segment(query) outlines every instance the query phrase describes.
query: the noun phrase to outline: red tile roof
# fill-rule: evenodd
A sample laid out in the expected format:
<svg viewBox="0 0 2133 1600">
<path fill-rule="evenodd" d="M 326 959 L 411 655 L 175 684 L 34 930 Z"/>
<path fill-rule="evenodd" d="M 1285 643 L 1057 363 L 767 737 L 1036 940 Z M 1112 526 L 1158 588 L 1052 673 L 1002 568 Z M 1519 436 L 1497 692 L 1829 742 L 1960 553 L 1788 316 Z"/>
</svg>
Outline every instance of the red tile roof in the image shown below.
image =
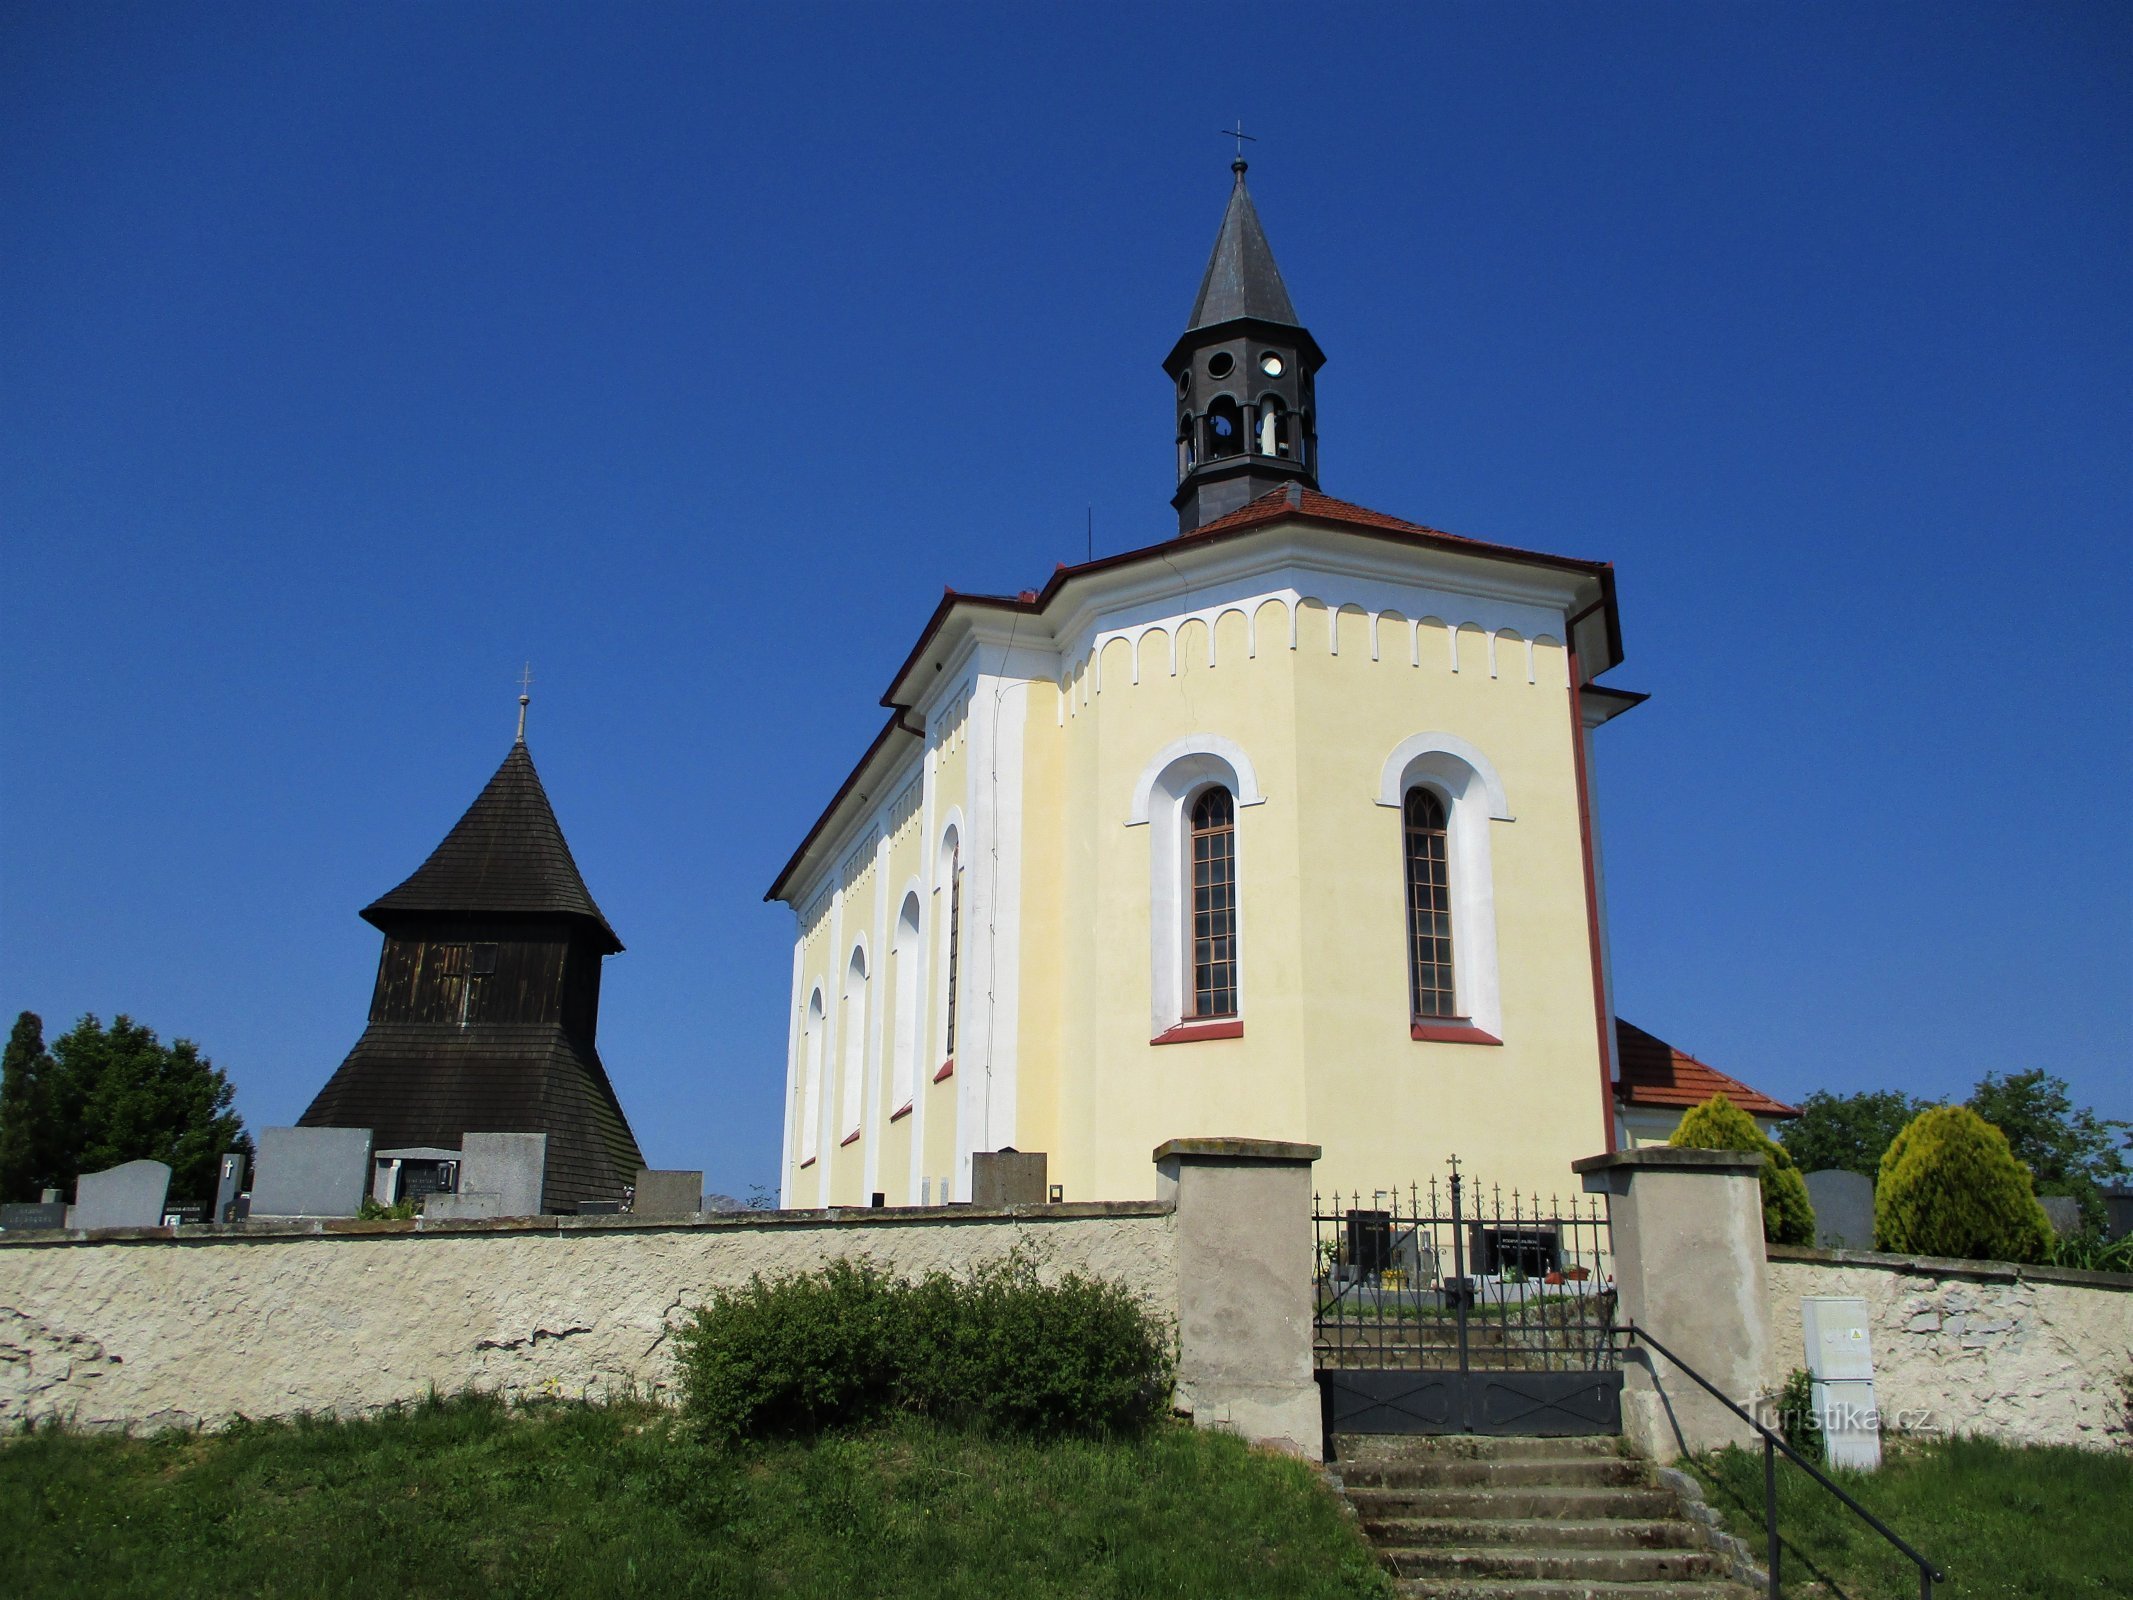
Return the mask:
<svg viewBox="0 0 2133 1600">
<path fill-rule="evenodd" d="M 1488 547 L 1487 543 L 1401 519 L 1323 494 L 1298 483 L 1276 487 L 1237 509 L 1180 536 L 1188 540 L 1300 514 L 1350 525 L 1418 534 Z"/>
<path fill-rule="evenodd" d="M 1782 1119 L 1800 1116 L 1799 1109 L 1769 1097 L 1618 1017 L 1616 1031 L 1620 1075 L 1615 1086 L 1616 1100 L 1628 1105 L 1686 1109 L 1703 1103 L 1719 1092 L 1751 1116 Z"/>
</svg>

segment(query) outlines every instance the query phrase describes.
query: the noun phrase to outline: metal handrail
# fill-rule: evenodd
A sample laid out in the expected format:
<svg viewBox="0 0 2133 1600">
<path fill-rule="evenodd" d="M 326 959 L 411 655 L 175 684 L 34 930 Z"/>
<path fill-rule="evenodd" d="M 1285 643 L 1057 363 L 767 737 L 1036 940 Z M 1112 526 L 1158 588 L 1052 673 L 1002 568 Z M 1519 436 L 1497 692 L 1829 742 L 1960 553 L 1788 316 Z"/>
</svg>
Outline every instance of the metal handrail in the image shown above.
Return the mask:
<svg viewBox="0 0 2133 1600">
<path fill-rule="evenodd" d="M 1776 1452 L 1780 1451 L 1919 1567 L 1921 1600 L 1932 1600 L 1934 1582 L 1946 1582 L 1946 1574 L 1770 1429 L 1721 1391 L 1657 1339 L 1632 1323 L 1617 1330 L 1652 1347 L 1762 1436 L 1764 1443 L 1765 1516 L 1768 1564 L 1768 1594 L 1771 1600 L 1780 1600 L 1780 1554 L 1776 1500 Z"/>
</svg>

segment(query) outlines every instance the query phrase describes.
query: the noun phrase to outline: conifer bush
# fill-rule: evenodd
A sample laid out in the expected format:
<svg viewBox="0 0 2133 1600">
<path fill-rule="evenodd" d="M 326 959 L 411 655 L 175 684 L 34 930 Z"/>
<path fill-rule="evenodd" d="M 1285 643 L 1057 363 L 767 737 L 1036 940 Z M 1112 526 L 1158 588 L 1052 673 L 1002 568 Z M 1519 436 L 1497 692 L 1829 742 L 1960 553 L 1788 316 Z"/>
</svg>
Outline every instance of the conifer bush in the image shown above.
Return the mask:
<svg viewBox="0 0 2133 1600">
<path fill-rule="evenodd" d="M 1782 1147 L 1763 1134 L 1751 1117 L 1720 1093 L 1686 1113 L 1669 1141 L 1671 1146 L 1742 1151 L 1765 1156 L 1759 1175 L 1766 1242 L 1812 1246 L 1815 1237 L 1814 1214 L 1804 1179 L 1792 1157 Z"/>
<path fill-rule="evenodd" d="M 835 1261 L 814 1272 L 753 1280 L 744 1288 L 716 1291 L 679 1334 L 681 1411 L 708 1436 L 726 1440 L 791 1438 L 873 1423 L 895 1413 L 922 1415 L 957 1425 L 1032 1436 L 1131 1434 L 1162 1415 L 1172 1389 L 1168 1331 L 1124 1287 L 1072 1273 L 1044 1283 L 1029 1257 L 1018 1255 L 957 1277 L 937 1270 L 916 1282 L 889 1275 L 869 1261 Z"/>
<path fill-rule="evenodd" d="M 1921 1113 L 1899 1133 L 1882 1159 L 1876 1190 L 1876 1247 L 1898 1253 L 2037 1264 L 2049 1258 L 2055 1235 L 2034 1193 L 2031 1175 L 2015 1156 L 2003 1132 L 1964 1105 L 1934 1107 Z"/>
</svg>

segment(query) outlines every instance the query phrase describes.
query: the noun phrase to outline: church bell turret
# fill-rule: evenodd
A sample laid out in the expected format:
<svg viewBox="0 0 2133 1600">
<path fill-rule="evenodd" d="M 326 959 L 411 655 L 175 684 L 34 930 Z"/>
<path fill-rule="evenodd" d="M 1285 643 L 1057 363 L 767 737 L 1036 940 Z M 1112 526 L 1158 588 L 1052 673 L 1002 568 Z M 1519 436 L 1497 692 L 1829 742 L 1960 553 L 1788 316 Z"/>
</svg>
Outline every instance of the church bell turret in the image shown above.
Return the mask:
<svg viewBox="0 0 2133 1600">
<path fill-rule="evenodd" d="M 1177 491 L 1173 498 L 1183 536 L 1286 482 L 1318 488 L 1314 380 L 1325 356 L 1297 318 L 1246 186 L 1247 162 L 1234 160 L 1235 182 L 1187 329 L 1163 363 L 1177 394 Z"/>
</svg>

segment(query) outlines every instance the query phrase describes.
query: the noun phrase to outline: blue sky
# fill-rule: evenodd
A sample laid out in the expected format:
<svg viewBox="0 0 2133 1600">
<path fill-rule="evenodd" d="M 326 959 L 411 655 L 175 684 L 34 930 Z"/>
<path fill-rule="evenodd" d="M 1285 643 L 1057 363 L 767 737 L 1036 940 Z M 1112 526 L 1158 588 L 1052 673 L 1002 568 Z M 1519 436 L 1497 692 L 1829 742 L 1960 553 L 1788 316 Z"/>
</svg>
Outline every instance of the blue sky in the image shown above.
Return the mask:
<svg viewBox="0 0 2133 1600">
<path fill-rule="evenodd" d="M 1034 587 L 1060 559 L 1154 542 L 1172 528 L 1167 349 L 1182 327 L 1230 180 L 1220 126 L 1246 119 L 1255 196 L 1299 310 L 1327 351 L 1319 425 L 1328 492 L 1459 532 L 1617 563 L 1629 658 L 1609 679 L 1655 697 L 1602 735 L 1600 786 L 1621 1011 L 1773 1093 L 1877 1087 L 1959 1096 L 1985 1070 L 2048 1066 L 2109 1115 L 2133 1114 L 2133 706 L 2124 634 L 2133 345 L 2133 14 L 2111 5 L 1205 7 L 510 5 L 30 5 L 0 19 L 0 1001 L 66 1022 L 122 1010 L 213 1055 L 254 1126 L 292 1121 L 362 1029 L 379 941 L 355 912 L 418 865 L 509 748 L 520 661 L 535 664 L 530 744 L 589 883 L 629 950 L 607 964 L 601 1047 L 649 1158 L 736 1192 L 775 1173 L 791 920 L 759 895 L 878 724 L 876 698 L 945 584 Z"/>
</svg>

